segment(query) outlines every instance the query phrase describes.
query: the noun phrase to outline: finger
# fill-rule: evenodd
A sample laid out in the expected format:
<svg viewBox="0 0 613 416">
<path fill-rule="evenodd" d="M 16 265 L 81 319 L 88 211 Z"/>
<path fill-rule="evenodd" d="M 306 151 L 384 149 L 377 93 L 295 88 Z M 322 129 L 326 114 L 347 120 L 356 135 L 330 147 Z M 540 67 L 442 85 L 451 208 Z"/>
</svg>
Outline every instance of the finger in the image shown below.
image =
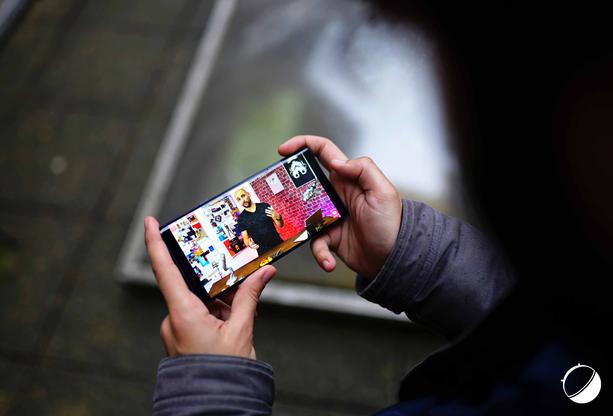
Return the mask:
<svg viewBox="0 0 613 416">
<path fill-rule="evenodd" d="M 231 309 L 229 305 L 221 300 L 217 299 L 209 305 L 209 309 L 210 313 L 218 319 L 225 321 L 229 319 L 231 313 Z"/>
<path fill-rule="evenodd" d="M 329 272 L 333 271 L 336 265 L 336 261 L 333 256 L 330 249 L 330 237 L 328 233 L 324 233 L 324 234 L 314 239 L 311 243 L 311 248 L 313 255 L 320 266 L 324 271 Z"/>
<path fill-rule="evenodd" d="M 231 327 L 238 331 L 247 331 L 249 334 L 253 329 L 253 323 L 258 302 L 262 291 L 266 285 L 274 276 L 276 272 L 275 268 L 271 266 L 265 266 L 254 273 L 245 280 L 238 288 L 233 300 L 231 317 L 228 322 Z"/>
<path fill-rule="evenodd" d="M 318 158 L 327 169 L 332 170 L 332 161 L 336 159 L 343 160 L 348 160 L 347 156 L 330 140 L 323 137 L 307 135 L 302 135 L 300 136 L 295 136 L 279 146 L 278 151 L 280 155 L 285 156 L 289 155 L 304 147 L 308 147 Z"/>
<path fill-rule="evenodd" d="M 351 160 L 346 160 L 336 159 L 332 161 L 332 169 L 345 179 L 357 180 L 360 187 L 366 191 L 371 191 L 375 190 L 380 191 L 393 190 L 394 188 L 392 184 L 374 162 L 373 160 L 367 157 L 363 157 Z"/>
<path fill-rule="evenodd" d="M 228 289 L 227 289 L 219 295 L 219 299 L 226 304 L 230 306 L 232 305 L 236 292 L 237 287 L 232 287 Z M 237 279 L 237 283 L 241 279 Z"/>
<path fill-rule="evenodd" d="M 175 355 L 174 342 L 174 338 L 171 327 L 169 316 L 166 316 L 162 322 L 160 328 L 160 337 L 162 341 L 165 351 L 168 356 Z"/>
<path fill-rule="evenodd" d="M 156 280 L 169 308 L 180 308 L 185 305 L 191 294 L 178 269 L 171 258 L 167 248 L 160 235 L 158 222 L 152 217 L 145 217 L 145 240 L 148 253 Z"/>
</svg>

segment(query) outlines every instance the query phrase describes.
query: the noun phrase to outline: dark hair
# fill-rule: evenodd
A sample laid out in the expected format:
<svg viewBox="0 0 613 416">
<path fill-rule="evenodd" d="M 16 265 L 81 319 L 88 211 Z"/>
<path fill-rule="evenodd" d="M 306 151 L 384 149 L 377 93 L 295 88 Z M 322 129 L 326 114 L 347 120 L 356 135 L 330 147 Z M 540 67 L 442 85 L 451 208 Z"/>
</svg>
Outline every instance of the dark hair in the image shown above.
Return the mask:
<svg viewBox="0 0 613 416">
<path fill-rule="evenodd" d="M 518 321 L 526 323 L 545 316 L 546 325 L 558 325 L 596 345 L 606 337 L 609 293 L 606 289 L 613 264 L 613 114 L 613 45 L 607 13 L 593 5 L 556 3 L 554 19 L 550 4 L 510 5 L 499 3 L 482 6 L 464 2 L 414 1 L 406 2 L 370 1 L 374 17 L 398 25 L 417 25 L 430 34 L 438 46 L 443 63 L 439 75 L 445 91 L 446 111 L 460 157 L 464 180 L 479 215 L 506 249 L 521 279 L 516 295 L 525 299 L 525 308 L 514 312 Z"/>
</svg>

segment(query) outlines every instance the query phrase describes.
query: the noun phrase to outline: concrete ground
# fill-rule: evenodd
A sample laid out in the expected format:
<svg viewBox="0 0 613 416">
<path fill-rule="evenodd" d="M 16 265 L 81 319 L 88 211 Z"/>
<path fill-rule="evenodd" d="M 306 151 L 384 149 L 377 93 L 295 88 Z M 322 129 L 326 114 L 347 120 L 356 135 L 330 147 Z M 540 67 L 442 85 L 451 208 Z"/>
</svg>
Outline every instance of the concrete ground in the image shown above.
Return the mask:
<svg viewBox="0 0 613 416">
<path fill-rule="evenodd" d="M 34 3 L 0 51 L 0 214 L 0 414 L 96 415 L 101 414 L 150 414 L 156 367 L 163 354 L 158 332 L 166 310 L 157 289 L 117 284 L 114 275 L 118 253 L 149 173 L 212 3 L 195 0 L 116 1 L 42 0 Z M 277 395 L 275 415 L 350 415 L 367 414 L 394 402 L 397 385 L 405 371 L 442 343 L 439 338 L 407 324 L 263 304 L 257 322 L 255 343 L 259 358 L 271 363 L 276 371 Z"/>
</svg>

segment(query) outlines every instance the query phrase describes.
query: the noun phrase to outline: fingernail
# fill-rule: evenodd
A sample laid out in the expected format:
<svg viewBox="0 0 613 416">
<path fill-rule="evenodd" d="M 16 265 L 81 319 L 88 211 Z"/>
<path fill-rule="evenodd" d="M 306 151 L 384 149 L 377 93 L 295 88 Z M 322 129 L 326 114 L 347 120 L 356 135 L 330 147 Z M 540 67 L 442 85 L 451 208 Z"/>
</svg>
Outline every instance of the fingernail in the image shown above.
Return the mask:
<svg viewBox="0 0 613 416">
<path fill-rule="evenodd" d="M 338 165 L 343 165 L 347 163 L 347 160 L 337 159 L 333 159 L 332 162 Z"/>
<path fill-rule="evenodd" d="M 330 265 L 330 264 L 329 260 L 323 260 L 323 262 L 322 262 L 325 269 L 327 269 Z"/>
<path fill-rule="evenodd" d="M 145 228 L 147 228 L 151 220 L 151 218 L 147 216 L 147 217 L 144 218 L 144 224 Z"/>
</svg>

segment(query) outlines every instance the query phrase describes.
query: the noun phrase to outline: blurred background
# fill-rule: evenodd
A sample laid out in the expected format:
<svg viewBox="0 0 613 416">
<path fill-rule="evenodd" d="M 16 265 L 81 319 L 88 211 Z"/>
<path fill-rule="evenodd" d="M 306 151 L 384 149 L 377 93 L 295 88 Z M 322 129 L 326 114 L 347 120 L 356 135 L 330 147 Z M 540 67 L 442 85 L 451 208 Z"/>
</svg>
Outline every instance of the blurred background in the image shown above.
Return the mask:
<svg viewBox="0 0 613 416">
<path fill-rule="evenodd" d="M 0 311 L 0 414 L 50 414 L 77 415 L 150 413 L 157 363 L 164 355 L 159 337 L 159 325 L 167 311 L 153 283 L 142 245 L 142 216 L 151 213 L 166 221 L 278 159 L 276 146 L 294 134 L 309 133 L 331 137 L 350 157 L 371 156 L 405 196 L 422 200 L 449 214 L 472 220 L 459 180 L 452 130 L 446 125 L 439 74 L 444 71 L 435 41 L 417 28 L 399 28 L 374 18 L 368 2 L 353 0 L 151 0 L 115 1 L 71 0 L 0 1 L 0 213 Z M 405 372 L 442 344 L 444 340 L 382 310 L 379 314 L 353 293 L 353 272 L 343 267 L 329 275 L 319 271 L 305 246 L 280 262 L 278 282 L 285 289 L 261 304 L 254 337 L 258 356 L 275 367 L 277 391 L 275 415 L 366 415 L 395 401 L 398 384 Z M 331 293 L 350 300 L 351 307 L 330 306 Z"/>
</svg>

